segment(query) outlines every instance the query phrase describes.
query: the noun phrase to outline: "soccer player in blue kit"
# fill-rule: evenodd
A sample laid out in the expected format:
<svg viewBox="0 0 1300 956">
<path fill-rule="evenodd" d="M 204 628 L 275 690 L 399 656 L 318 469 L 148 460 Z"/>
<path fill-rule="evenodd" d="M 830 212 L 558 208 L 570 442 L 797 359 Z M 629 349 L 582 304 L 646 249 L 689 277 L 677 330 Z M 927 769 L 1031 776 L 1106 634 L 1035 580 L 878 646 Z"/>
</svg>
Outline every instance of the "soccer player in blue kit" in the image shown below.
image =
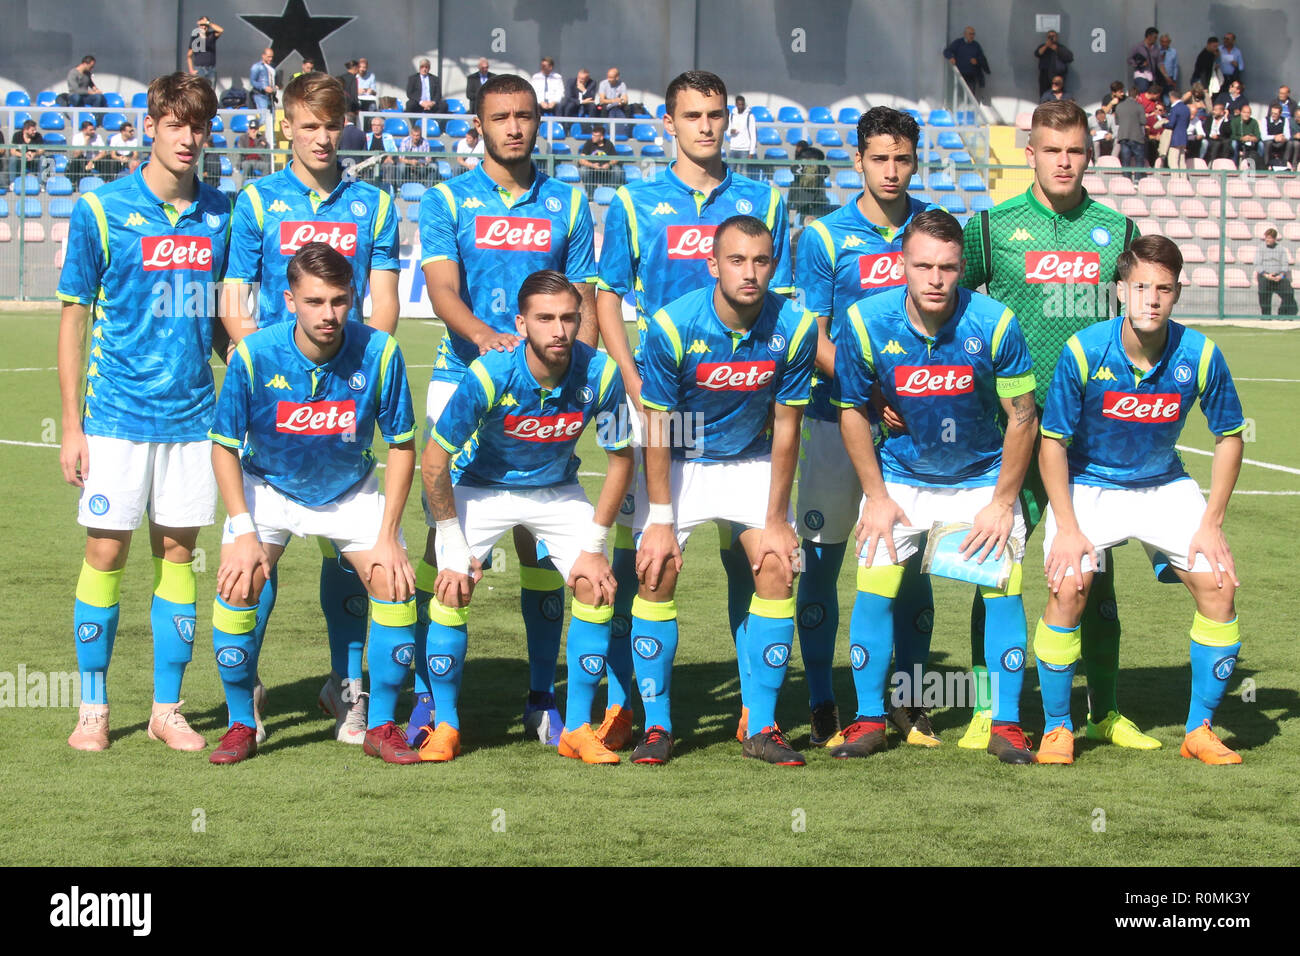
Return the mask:
<svg viewBox="0 0 1300 956">
<path fill-rule="evenodd" d="M 988 609 L 986 652 L 997 693 L 988 752 L 1011 764 L 1035 762 L 1020 727 L 1019 704 L 1025 661 L 1026 628 L 1021 589 L 1021 561 L 1025 532 L 1018 496 L 1033 450 L 1036 420 L 1032 359 L 1012 312 L 997 301 L 958 286 L 963 270 L 961 225 L 948 212 L 937 209 L 916 214 L 903 234 L 904 287 L 854 303 L 847 311 L 844 336 L 836 353 L 834 401 L 840 408 L 844 444 L 860 478 L 864 497 L 855 536 L 859 557 L 858 590 L 850 626 L 850 662 L 858 695 L 858 714 L 831 755 L 837 758 L 865 757 L 886 747 L 885 690 L 890 661 L 891 614 L 911 557 L 923 548 L 920 540 L 935 522 L 969 522 L 972 526 L 961 545 L 965 558 L 1000 560 L 1009 547 L 1014 557 L 1006 585 L 980 588 Z M 908 424 L 907 432 L 886 434 L 876 455 L 866 411 L 875 384 Z M 997 422 L 999 410 L 1007 415 L 1005 435 Z"/>
<path fill-rule="evenodd" d="M 596 279 L 591 212 L 583 189 L 547 176 L 531 160 L 541 118 L 532 84 L 518 76 L 501 75 L 488 80 L 480 90 L 475 123 L 484 144 L 484 159 L 474 170 L 425 192 L 419 205 L 422 264 L 430 301 L 447 330 L 439 346 L 426 403 L 426 425 L 431 431 L 471 362 L 490 351 L 511 351 L 521 344 L 514 312 L 518 289 L 529 274 L 550 268 L 563 273 L 580 289 L 583 320 L 578 339 L 594 347 L 596 340 L 593 286 Z M 521 527 L 513 535 L 520 558 L 521 605 L 529 657 L 529 691 L 523 715 L 524 734 L 556 747 L 564 725 L 554 697 L 554 680 L 562 633 L 565 580 L 550 563 L 538 560 L 532 537 Z M 430 526 L 423 558 L 417 566 L 418 604 L 422 609 L 433 595 L 436 578 L 436 533 L 433 519 L 426 513 Z M 407 724 L 410 741 L 430 719 L 429 675 L 423 671 L 424 653 L 417 653 L 416 705 Z M 423 614 L 417 633 L 417 651 L 421 649 L 427 622 Z"/>
<path fill-rule="evenodd" d="M 415 623 L 414 578 L 401 536 L 401 519 L 413 479 L 415 462 L 415 424 L 403 357 L 394 337 L 350 318 L 354 304 L 353 269 L 345 255 L 323 241 L 305 244 L 287 264 L 285 304 L 296 321 L 276 324 L 243 339 L 234 349 L 211 429 L 213 470 L 227 510 L 213 618 L 213 644 L 229 712 L 229 728 L 209 760 L 220 765 L 239 762 L 257 753 L 253 697 L 262 638 L 256 633 L 257 597 L 291 536 L 322 535 L 349 564 L 368 591 L 371 625 L 368 660 L 371 689 L 363 751 L 393 764 L 420 762 L 395 722 L 396 699 L 413 660 Z M 371 440 L 376 427 L 390 447 L 385 470 L 385 495 L 380 495 Z"/>
<path fill-rule="evenodd" d="M 1169 320 L 1179 296 L 1183 258 L 1176 244 L 1161 235 L 1136 239 L 1118 260 L 1122 315 L 1082 330 L 1069 339 L 1056 367 L 1043 412 L 1040 468 L 1049 498 L 1044 546 L 1049 598 L 1034 641 L 1045 720 L 1045 735 L 1038 754 L 1038 763 L 1072 764 L 1074 736 L 1070 710 L 1071 683 L 1080 652 L 1080 622 L 1094 576 L 1106 559 L 1106 550 L 1133 537 L 1141 542 L 1165 580 L 1171 574 L 1187 587 L 1197 605 L 1190 631 L 1191 697 L 1181 755 L 1212 765 L 1238 764 L 1242 759 L 1212 732 L 1213 714 L 1223 698 L 1241 646 L 1234 591 L 1240 584 L 1222 526 L 1242 462 L 1245 417 L 1222 352 L 1206 335 Z M 1176 443 L 1194 403 L 1199 402 L 1215 441 L 1208 505 L 1177 454 Z"/>
<path fill-rule="evenodd" d="M 653 314 L 641 349 L 642 403 L 647 410 L 645 457 L 647 496 L 633 517 L 639 536 L 636 564 L 640 587 L 632 606 L 631 640 L 646 723 L 645 733 L 632 754 L 635 764 L 664 764 L 672 754 L 671 681 L 678 636 L 675 588 L 683 562 L 681 549 L 694 528 L 714 520 L 737 525 L 755 590 L 737 640 L 738 664 L 746 678 L 749 733 L 742 742 L 744 756 L 783 766 L 805 765 L 776 725 L 775 710 L 794 638 L 793 584 L 798 547 L 789 504 L 798 451 L 800 418 L 809 398 L 818 331 L 814 317 L 768 289 L 776 264 L 771 233 L 759 218 L 736 215 L 717 226 L 708 265 L 715 285 L 691 291 Z"/>
<path fill-rule="evenodd" d="M 372 303 L 370 326 L 393 335 L 398 321 L 398 211 L 386 191 L 345 175 L 336 155 L 345 117 L 344 91 L 338 81 L 323 73 L 305 73 L 294 78 L 283 91 L 285 118 L 281 126 L 293 153 L 284 169 L 245 185 L 236 200 L 232 227 L 225 324 L 233 346 L 255 329 L 293 323 L 293 316 L 286 304 L 286 267 L 291 258 L 308 242 L 325 242 L 345 256 L 353 266 L 349 321 L 363 322 L 362 303 L 368 287 Z M 320 596 L 329 639 L 331 674 L 317 698 L 320 708 L 335 719 L 335 739 L 360 746 L 367 732 L 366 698 L 362 690 L 362 656 L 366 638 L 366 591 L 363 584 L 325 541 L 319 540 L 322 552 Z M 276 581 L 272 576 L 260 594 L 257 633 L 261 640 L 274 605 Z M 253 285 L 258 283 L 256 316 L 246 305 Z"/>
<path fill-rule="evenodd" d="M 620 187 L 605 219 L 596 302 L 602 341 L 624 376 L 634 422 L 643 419 L 640 398 L 642 375 L 639 356 L 628 344 L 621 305 L 625 295 L 635 294 L 638 334 L 645 337 L 649 320 L 660 308 L 690 291 L 714 285 L 708 265 L 718 224 L 735 215 L 751 215 L 761 220 L 774 237 L 772 292 L 793 293 L 786 207 L 779 187 L 735 173 L 724 163 L 723 150 L 728 119 L 726 86 L 720 77 L 707 71 L 688 71 L 671 80 L 665 95 L 665 131 L 674 138 L 678 157 L 662 174 Z M 633 515 L 645 492 L 640 488 L 620 512 L 614 547 L 614 569 L 620 583 L 614 618 L 614 645 L 609 662 L 608 708 L 598 733 L 611 749 L 623 749 L 631 740 L 632 651 L 628 640 L 631 602 L 637 587 L 632 529 Z M 727 575 L 729 623 L 734 636 L 742 626 L 753 592 L 753 578 L 733 527 L 719 523 L 721 558 Z M 744 740 L 746 721 L 743 709 L 737 738 Z M 742 700 L 747 676 L 741 667 Z"/>
<path fill-rule="evenodd" d="M 155 79 L 149 86 L 145 134 L 153 139 L 149 160 L 133 173 L 79 197 L 72 214 L 65 261 L 56 293 L 63 303 L 58 343 L 58 366 L 63 425 L 60 461 L 64 479 L 81 490 L 77 520 L 88 529 L 85 555 L 76 590 L 74 630 L 82 697 L 78 723 L 68 742 L 75 749 L 98 751 L 110 746 L 105 679 L 118 629 L 121 580 L 133 532 L 147 512 L 155 572 L 151 616 L 154 645 L 154 703 L 147 735 L 180 750 L 200 750 L 207 744 L 180 713 L 180 686 L 194 647 L 196 587 L 192 556 L 199 529 L 215 520 L 215 492 L 207 431 L 216 398 L 210 365 L 216 289 L 225 266 L 231 206 L 222 193 L 199 182 L 196 174 L 218 105 L 211 87 L 198 76 L 176 73 Z M 82 354 L 87 323 L 90 327 L 90 355 Z M 202 305 L 195 309 L 194 290 L 201 292 Z"/>
<path fill-rule="evenodd" d="M 621 378 L 615 361 L 578 340 L 581 298 L 577 288 L 560 272 L 545 269 L 529 276 L 518 290 L 517 329 L 525 341 L 512 351 L 489 351 L 472 363 L 435 425 L 422 460 L 422 476 L 437 534 L 438 575 L 428 611 L 427 670 L 434 694 L 437 725 L 420 728 L 415 739 L 422 759 L 446 763 L 460 752 L 459 692 L 468 641 L 466 626 L 470 598 L 484 558 L 504 532 L 521 525 L 542 542 L 575 596 L 567 641 L 568 691 L 565 726 L 557 744 L 561 755 L 594 764 L 619 763 L 618 755 L 603 746 L 590 725 L 592 707 L 608 655 L 615 583 L 605 552 L 607 536 L 630 483 L 633 465 Z M 594 511 L 576 478 L 580 462 L 574 452 L 583 431 L 594 420 L 599 444 L 608 454 L 607 473 Z"/>
</svg>

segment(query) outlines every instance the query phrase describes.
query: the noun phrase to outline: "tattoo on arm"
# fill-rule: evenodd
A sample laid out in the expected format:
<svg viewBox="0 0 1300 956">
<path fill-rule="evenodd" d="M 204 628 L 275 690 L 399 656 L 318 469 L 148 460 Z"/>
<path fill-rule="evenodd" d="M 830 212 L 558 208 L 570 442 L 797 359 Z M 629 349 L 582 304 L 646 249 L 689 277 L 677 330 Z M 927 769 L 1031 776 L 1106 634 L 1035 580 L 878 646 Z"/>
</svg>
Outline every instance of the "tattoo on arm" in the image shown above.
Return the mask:
<svg viewBox="0 0 1300 956">
<path fill-rule="evenodd" d="M 430 511 L 435 521 L 449 520 L 457 518 L 454 496 L 449 472 L 445 466 L 431 477 L 429 496 Z"/>
<path fill-rule="evenodd" d="M 1036 407 L 1033 393 L 1029 392 L 1012 398 L 1015 425 L 1023 425 L 1032 420 L 1036 414 Z"/>
</svg>

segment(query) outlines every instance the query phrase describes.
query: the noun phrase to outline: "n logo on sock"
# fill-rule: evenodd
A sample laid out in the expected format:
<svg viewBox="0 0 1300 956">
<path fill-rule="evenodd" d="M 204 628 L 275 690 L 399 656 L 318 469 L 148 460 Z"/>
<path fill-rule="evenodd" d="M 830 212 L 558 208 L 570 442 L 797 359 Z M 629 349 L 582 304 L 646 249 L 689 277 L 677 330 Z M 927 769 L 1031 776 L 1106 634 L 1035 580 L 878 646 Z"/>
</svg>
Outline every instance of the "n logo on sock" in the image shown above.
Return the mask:
<svg viewBox="0 0 1300 956">
<path fill-rule="evenodd" d="M 1025 654 L 1023 650 L 1019 648 L 1010 648 L 1001 656 L 1001 663 L 1004 670 L 1010 673 L 1014 673 L 1023 669 L 1025 662 Z"/>
<path fill-rule="evenodd" d="M 174 626 L 181 640 L 188 644 L 192 644 L 194 640 L 196 621 L 195 617 L 191 616 L 174 615 L 173 620 Z"/>
<path fill-rule="evenodd" d="M 864 646 L 857 644 L 853 644 L 850 648 L 850 659 L 851 667 L 855 670 L 861 670 L 866 666 L 869 659 L 869 653 Z"/>
<path fill-rule="evenodd" d="M 455 660 L 453 656 L 447 655 L 430 655 L 427 659 L 428 667 L 432 675 L 439 677 L 445 676 L 454 668 Z"/>
<path fill-rule="evenodd" d="M 414 653 L 414 644 L 408 643 L 395 647 L 392 652 L 392 660 L 401 667 L 408 667 L 412 664 Z"/>
<path fill-rule="evenodd" d="M 1226 657 L 1216 661 L 1213 670 L 1214 675 L 1218 680 L 1227 681 L 1235 669 L 1236 657 Z"/>
<path fill-rule="evenodd" d="M 217 662 L 220 666 L 227 667 L 236 667 L 244 663 L 247 658 L 247 652 L 242 648 L 234 646 L 225 646 L 217 650 L 216 655 Z"/>
<path fill-rule="evenodd" d="M 83 623 L 77 627 L 76 634 L 78 641 L 82 643 L 89 643 L 95 641 L 101 636 L 102 630 L 101 625 L 94 623 Z"/>
<path fill-rule="evenodd" d="M 660 653 L 662 649 L 660 642 L 651 637 L 643 636 L 635 639 L 633 643 L 633 648 L 637 655 L 646 660 L 651 660 L 657 657 Z"/>
<path fill-rule="evenodd" d="M 769 645 L 764 649 L 763 656 L 764 661 L 769 667 L 777 668 L 785 666 L 788 661 L 791 645 L 778 643 Z"/>
<path fill-rule="evenodd" d="M 606 664 L 604 656 L 595 654 L 581 655 L 579 661 L 580 666 L 585 672 L 594 677 L 598 677 L 602 675 Z"/>
</svg>

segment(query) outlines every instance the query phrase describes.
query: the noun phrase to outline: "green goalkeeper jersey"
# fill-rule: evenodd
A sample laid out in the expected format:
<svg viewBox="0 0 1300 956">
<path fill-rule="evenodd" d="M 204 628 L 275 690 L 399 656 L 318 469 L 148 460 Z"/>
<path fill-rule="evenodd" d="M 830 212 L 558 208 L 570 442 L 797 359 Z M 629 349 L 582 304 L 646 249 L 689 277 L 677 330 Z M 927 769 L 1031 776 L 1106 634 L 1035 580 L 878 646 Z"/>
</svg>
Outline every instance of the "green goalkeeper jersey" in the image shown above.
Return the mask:
<svg viewBox="0 0 1300 956">
<path fill-rule="evenodd" d="M 987 294 L 1013 309 L 1028 344 L 1037 380 L 1035 399 L 1041 408 L 1060 353 L 1071 336 L 1082 328 L 1113 317 L 1117 259 L 1139 234 L 1134 221 L 1084 195 L 1080 205 L 1059 215 L 1035 199 L 1031 189 L 969 219 L 963 232 L 966 269 L 962 284 L 972 290 L 987 286 Z"/>
</svg>

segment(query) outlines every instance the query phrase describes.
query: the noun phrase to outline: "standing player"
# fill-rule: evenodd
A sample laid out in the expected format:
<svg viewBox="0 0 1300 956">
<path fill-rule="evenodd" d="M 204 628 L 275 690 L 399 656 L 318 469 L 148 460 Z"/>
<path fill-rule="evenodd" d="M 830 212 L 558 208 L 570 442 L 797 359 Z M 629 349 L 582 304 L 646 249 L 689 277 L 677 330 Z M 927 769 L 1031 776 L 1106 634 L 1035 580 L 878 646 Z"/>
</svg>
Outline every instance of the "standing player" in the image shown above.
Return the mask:
<svg viewBox="0 0 1300 956">
<path fill-rule="evenodd" d="M 1112 315 L 1111 295 L 1119 257 L 1139 234 L 1133 221 L 1092 200 L 1083 188 L 1082 177 L 1092 157 L 1086 114 L 1073 102 L 1052 101 L 1035 109 L 1026 154 L 1035 181 L 1026 192 L 968 220 L 965 230 L 966 287 L 976 289 L 984 285 L 991 297 L 1008 305 L 1019 316 L 1037 374 L 1036 402 L 1041 410 L 1052 371 L 1069 336 Z M 1090 708 L 1087 737 L 1127 747 L 1152 750 L 1161 744 L 1119 713 L 1116 695 L 1120 628 L 1115 600 L 1113 569 L 1096 574 L 1082 626 Z M 982 666 L 984 605 L 977 593 L 972 608 L 972 651 L 978 697 L 975 716 L 959 746 L 975 749 L 986 748 L 991 717 L 986 668 Z M 1047 502 L 1036 468 L 1032 462 L 1021 499 L 1028 531 L 1036 527 Z"/>
<path fill-rule="evenodd" d="M 1220 349 L 1202 334 L 1169 320 L 1180 293 L 1183 258 L 1176 245 L 1162 236 L 1138 238 L 1119 261 L 1120 294 L 1125 308 L 1120 318 L 1082 330 L 1069 340 L 1052 379 L 1042 426 L 1041 473 L 1050 499 L 1044 544 L 1049 597 L 1035 640 L 1046 727 L 1038 758 L 1041 763 L 1072 763 L 1074 738 L 1069 703 L 1074 668 L 1079 656 L 1081 614 L 1108 548 L 1136 537 L 1153 557 L 1158 552 L 1191 592 L 1197 606 L 1190 632 L 1191 700 L 1181 754 L 1214 765 L 1241 763 L 1241 757 L 1224 745 L 1211 729 L 1214 712 L 1223 697 L 1241 646 L 1234 596 L 1239 583 L 1222 526 L 1242 461 L 1244 417 L 1232 379 Z M 1182 463 L 1175 446 L 1193 404 L 1199 401 L 1215 441 L 1208 506 Z"/>
<path fill-rule="evenodd" d="M 590 725 L 592 706 L 608 654 L 615 582 L 605 555 L 605 542 L 632 477 L 633 457 L 628 445 L 622 383 L 615 361 L 577 340 L 582 300 L 577 288 L 560 272 L 545 269 L 526 278 L 518 293 L 517 329 L 525 341 L 511 352 L 489 351 L 472 363 L 433 429 L 422 460 L 422 475 L 438 536 L 438 573 L 435 596 L 430 600 L 426 663 L 435 698 L 438 727 L 425 726 L 417 739 L 422 760 L 449 761 L 460 752 L 458 700 L 467 643 L 466 621 L 477 570 L 503 532 L 520 525 L 544 543 L 559 572 L 575 593 L 567 645 L 568 683 L 567 722 L 558 742 L 560 754 L 590 763 L 617 763 L 620 759 L 597 739 Z M 607 472 L 595 511 L 576 479 L 580 462 L 574 452 L 585 425 L 597 421 L 597 441 L 608 453 Z M 472 441 L 472 456 L 461 452 Z"/>
<path fill-rule="evenodd" d="M 801 238 L 795 278 L 806 309 L 816 315 L 820 334 L 811 402 L 804 418 L 797 515 L 804 561 L 798 589 L 796 617 L 809 692 L 813 745 L 838 746 L 842 741 L 832 686 L 832 664 L 839 621 L 838 580 L 846 545 L 858 516 L 862 488 L 840 437 L 838 409 L 830 402 L 837 344 L 844 332 L 845 310 L 856 301 L 903 284 L 901 236 L 915 214 L 933 206 L 908 196 L 908 186 L 917 166 L 918 125 L 908 114 L 877 106 L 863 114 L 858 122 L 855 167 L 863 176 L 863 191 L 852 201 L 810 225 Z M 907 590 L 899 594 L 894 615 L 896 667 L 919 692 L 912 668 L 927 661 L 933 609 L 928 577 L 911 573 L 904 578 Z M 889 709 L 889 717 L 910 744 L 938 745 L 926 707 L 909 706 L 917 700 Z"/>
<path fill-rule="evenodd" d="M 491 351 L 512 351 L 520 342 L 514 311 L 518 290 L 528 275 L 547 268 L 562 272 L 581 289 L 583 322 L 578 339 L 595 346 L 596 334 L 592 286 L 596 278 L 591 214 L 583 188 L 563 184 L 538 170 L 531 158 L 541 119 L 534 89 L 526 79 L 502 74 L 487 81 L 480 90 L 475 124 L 484 144 L 484 161 L 470 172 L 426 191 L 419 204 L 422 263 L 431 304 L 448 329 L 439 346 L 428 394 L 426 423 L 430 431 L 473 360 Z M 533 539 L 521 529 L 514 536 L 520 558 L 521 600 L 528 649 L 530 681 L 524 716 L 525 733 L 556 747 L 563 725 L 554 697 L 554 679 L 562 632 L 565 580 L 553 567 L 539 566 Z M 423 614 L 417 634 L 417 702 L 408 725 L 409 740 L 430 719 L 428 677 L 421 669 L 425 624 Z M 433 518 L 426 514 L 430 524 L 424 556 L 417 568 L 418 603 L 421 608 L 431 599 L 437 574 Z"/>
<path fill-rule="evenodd" d="M 708 266 L 716 284 L 686 294 L 653 314 L 642 347 L 643 388 L 641 400 L 648 412 L 645 457 L 648 504 L 639 509 L 635 520 L 642 532 L 635 562 L 641 586 L 632 606 L 631 639 L 647 728 L 632 757 L 635 763 L 662 764 L 670 758 L 673 744 L 670 702 L 672 667 L 678 641 L 675 587 L 682 564 L 681 549 L 693 529 L 710 520 L 736 524 L 755 590 L 737 645 L 739 668 L 748 678 L 747 704 L 753 733 L 743 740 L 743 755 L 781 765 L 802 766 L 805 760 L 788 745 L 775 720 L 775 707 L 788 662 L 794 631 L 793 563 L 799 549 L 788 504 L 798 453 L 800 417 L 809 397 L 818 333 L 814 317 L 767 289 L 776 268 L 772 236 L 760 219 L 737 215 L 717 225 Z M 672 423 L 692 422 L 692 428 L 673 439 Z"/>
<path fill-rule="evenodd" d="M 215 520 L 215 491 L 206 430 L 215 403 L 210 361 L 214 313 L 187 298 L 197 283 L 208 303 L 225 266 L 230 207 L 220 192 L 199 182 L 196 174 L 218 104 L 210 85 L 195 75 L 176 73 L 155 79 L 149 86 L 145 133 L 153 139 L 148 162 L 132 173 L 80 198 L 74 209 L 58 294 L 63 303 L 58 345 L 58 366 L 64 436 L 60 459 L 64 479 L 81 489 L 77 520 L 87 528 L 86 552 L 77 587 L 74 622 L 82 698 L 78 723 L 68 743 L 79 750 L 104 750 L 110 745 L 105 680 L 118 627 L 120 585 L 132 534 L 147 511 L 155 573 L 151 617 L 154 642 L 154 702 L 147 735 L 180 750 L 198 750 L 207 745 L 180 714 L 180 686 L 193 649 L 196 589 L 191 557 L 199 529 Z M 89 322 L 91 345 L 88 366 L 82 350 Z"/>
<path fill-rule="evenodd" d="M 394 720 L 397 697 L 411 663 L 414 645 L 414 580 L 399 527 L 414 475 L 414 418 L 403 357 L 393 336 L 353 320 L 355 292 L 352 267 L 344 254 L 324 242 L 310 242 L 291 258 L 286 269 L 285 305 L 295 321 L 278 323 L 242 340 L 233 353 L 211 432 L 213 469 L 228 511 L 213 616 L 213 645 L 229 711 L 229 728 L 209 760 L 218 764 L 237 763 L 257 753 L 253 698 L 261 640 L 255 632 L 258 611 L 255 599 L 292 536 L 322 535 L 351 566 L 368 591 L 371 634 L 368 659 L 371 688 L 363 751 L 393 764 L 419 762 Z M 376 427 L 390 446 L 385 474 L 385 495 L 380 495 L 371 443 Z"/>
<path fill-rule="evenodd" d="M 398 213 L 388 194 L 372 185 L 345 176 L 336 154 L 345 119 L 345 96 L 339 81 L 320 72 L 297 75 L 284 89 L 282 130 L 293 152 L 285 169 L 246 185 L 236 200 L 227 278 L 226 327 L 234 345 L 254 329 L 292 323 L 293 316 L 286 304 L 286 264 L 307 242 L 325 241 L 353 264 L 350 321 L 363 322 L 362 303 L 368 287 L 372 301 L 371 326 L 393 335 L 398 320 Z M 317 698 L 321 708 L 336 719 L 335 737 L 343 743 L 362 744 L 366 733 L 366 698 L 362 691 L 362 655 L 366 640 L 366 587 L 324 539 L 318 539 L 322 553 L 320 596 L 328 634 L 332 674 Z M 259 598 L 258 641 L 262 638 L 275 601 L 275 577 L 269 579 Z M 250 285 L 258 283 L 256 317 L 248 312 Z"/>
<path fill-rule="evenodd" d="M 774 238 L 774 293 L 793 293 L 786 208 L 779 188 L 732 172 L 722 159 L 728 120 L 726 84 L 712 72 L 690 71 L 678 75 L 666 88 L 664 129 L 676 141 L 677 157 L 664 174 L 619 188 L 605 220 L 596 305 L 602 340 L 621 368 L 636 421 L 641 416 L 640 399 L 642 373 L 624 332 L 622 298 L 635 292 L 638 334 L 645 337 L 649 319 L 664 305 L 695 289 L 713 286 L 708 264 L 718 224 L 735 215 L 753 215 L 764 223 Z M 620 585 L 615 617 L 607 715 L 598 733 L 613 750 L 626 746 L 631 737 L 632 652 L 628 642 L 630 605 L 637 588 L 631 526 L 635 503 L 629 502 L 621 511 L 615 539 L 614 566 Z M 731 527 L 719 524 L 721 558 L 727 575 L 729 622 L 734 636 L 743 624 L 753 591 L 753 577 Z M 738 737 L 745 738 L 743 711 Z M 742 699 L 747 675 L 741 667 Z"/>
<path fill-rule="evenodd" d="M 962 271 L 962 230 L 956 219 L 942 209 L 918 213 L 903 234 L 904 287 L 856 303 L 848 309 L 842 347 L 837 351 L 835 383 L 845 447 L 861 480 L 864 497 L 855 536 L 859 553 L 858 592 L 852 617 L 850 659 L 858 694 L 858 713 L 832 757 L 865 757 L 885 747 L 885 690 L 889 667 L 890 616 L 910 558 L 923 548 L 920 540 L 935 522 L 970 522 L 972 527 L 962 543 L 963 555 L 972 560 L 1001 559 L 1007 547 L 1014 553 L 1007 585 L 980 588 L 988 609 L 987 655 L 995 672 L 997 695 L 988 752 L 1011 764 L 1035 761 L 1019 725 L 1019 700 L 1025 660 L 1026 628 L 1021 589 L 1021 553 L 1025 532 L 1017 499 L 1035 442 L 1034 376 L 1029 352 L 1012 311 L 996 301 L 958 286 Z M 885 436 L 877 462 L 866 411 L 874 385 L 908 423 L 908 431 Z M 998 423 L 999 410 L 1008 418 L 1004 434 Z"/>
</svg>

